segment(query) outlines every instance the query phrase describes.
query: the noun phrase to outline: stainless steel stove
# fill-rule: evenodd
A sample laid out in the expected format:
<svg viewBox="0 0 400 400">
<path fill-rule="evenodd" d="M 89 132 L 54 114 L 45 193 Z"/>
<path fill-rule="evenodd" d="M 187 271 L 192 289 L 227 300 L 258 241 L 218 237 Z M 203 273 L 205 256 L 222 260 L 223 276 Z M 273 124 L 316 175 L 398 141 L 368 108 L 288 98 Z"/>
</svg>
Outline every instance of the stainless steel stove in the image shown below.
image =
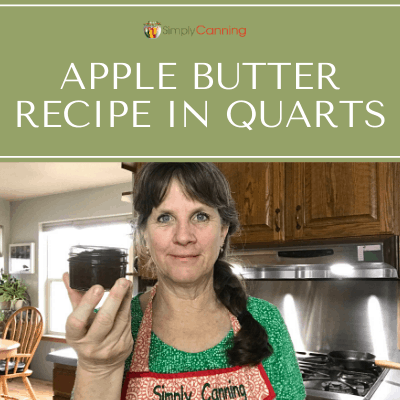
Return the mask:
<svg viewBox="0 0 400 400">
<path fill-rule="evenodd" d="M 374 366 L 373 368 L 360 371 L 343 369 L 332 364 L 326 354 L 311 352 L 296 352 L 307 395 L 307 400 L 328 399 L 353 400 L 370 400 L 378 387 L 385 377 L 389 370 Z"/>
</svg>

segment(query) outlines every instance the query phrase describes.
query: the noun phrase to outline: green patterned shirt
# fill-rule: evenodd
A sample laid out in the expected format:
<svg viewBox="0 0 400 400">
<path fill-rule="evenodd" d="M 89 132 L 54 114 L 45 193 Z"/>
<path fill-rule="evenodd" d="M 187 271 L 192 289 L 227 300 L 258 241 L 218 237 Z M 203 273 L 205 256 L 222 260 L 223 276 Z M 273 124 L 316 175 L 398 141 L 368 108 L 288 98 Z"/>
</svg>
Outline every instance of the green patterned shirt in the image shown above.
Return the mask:
<svg viewBox="0 0 400 400">
<path fill-rule="evenodd" d="M 247 306 L 248 310 L 253 316 L 267 331 L 270 343 L 274 350 L 272 355 L 262 363 L 274 390 L 276 394 L 276 400 L 304 400 L 306 395 L 301 373 L 295 355 L 294 348 L 285 324 L 278 309 L 267 301 L 249 296 Z M 152 332 L 149 359 L 149 370 L 157 373 L 176 373 L 203 370 L 226 368 L 230 367 L 226 355 L 226 349 L 231 346 L 233 335 L 232 328 L 227 336 L 216 346 L 198 353 L 187 353 L 176 349 L 164 343 Z M 133 298 L 131 304 L 132 326 L 132 337 L 136 340 L 140 324 L 143 317 L 139 299 L 141 293 Z M 132 357 L 132 352 L 125 364 L 125 371 L 129 370 Z"/>
</svg>

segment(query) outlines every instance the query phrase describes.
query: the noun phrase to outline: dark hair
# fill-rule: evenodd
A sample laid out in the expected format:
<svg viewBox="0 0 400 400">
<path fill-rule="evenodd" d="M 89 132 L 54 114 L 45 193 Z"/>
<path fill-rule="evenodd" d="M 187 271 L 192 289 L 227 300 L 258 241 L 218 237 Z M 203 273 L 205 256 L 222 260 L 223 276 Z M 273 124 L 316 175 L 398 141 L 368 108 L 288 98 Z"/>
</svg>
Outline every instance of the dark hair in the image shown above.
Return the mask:
<svg viewBox="0 0 400 400">
<path fill-rule="evenodd" d="M 227 350 L 227 355 L 231 365 L 255 365 L 271 355 L 273 350 L 269 343 L 266 331 L 253 317 L 247 310 L 247 295 L 243 285 L 239 279 L 232 271 L 232 267 L 226 260 L 230 247 L 230 238 L 239 228 L 239 222 L 238 215 L 228 182 L 219 169 L 212 163 L 148 163 L 140 170 L 134 187 L 133 202 L 137 216 L 135 232 L 139 231 L 139 235 L 135 235 L 135 241 L 136 253 L 142 261 L 151 267 L 152 260 L 144 251 L 143 241 L 141 232 L 146 228 L 147 221 L 153 209 L 158 207 L 162 202 L 172 181 L 177 180 L 181 185 L 187 196 L 218 210 L 222 224 L 229 227 L 223 248 L 214 265 L 214 288 L 217 298 L 231 313 L 237 317 L 241 325 L 241 331 L 233 338 L 233 347 Z"/>
</svg>

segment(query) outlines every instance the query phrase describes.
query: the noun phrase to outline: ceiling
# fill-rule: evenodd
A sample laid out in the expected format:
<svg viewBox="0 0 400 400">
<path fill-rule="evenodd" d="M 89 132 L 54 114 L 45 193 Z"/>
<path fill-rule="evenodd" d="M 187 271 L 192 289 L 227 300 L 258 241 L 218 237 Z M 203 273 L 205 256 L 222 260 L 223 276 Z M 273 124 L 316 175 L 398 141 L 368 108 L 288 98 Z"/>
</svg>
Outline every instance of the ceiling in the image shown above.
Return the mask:
<svg viewBox="0 0 400 400">
<path fill-rule="evenodd" d="M 0 198 L 12 201 L 41 196 L 78 190 L 105 186 L 132 181 L 132 172 L 121 168 L 121 163 L 113 162 L 0 162 Z"/>
</svg>

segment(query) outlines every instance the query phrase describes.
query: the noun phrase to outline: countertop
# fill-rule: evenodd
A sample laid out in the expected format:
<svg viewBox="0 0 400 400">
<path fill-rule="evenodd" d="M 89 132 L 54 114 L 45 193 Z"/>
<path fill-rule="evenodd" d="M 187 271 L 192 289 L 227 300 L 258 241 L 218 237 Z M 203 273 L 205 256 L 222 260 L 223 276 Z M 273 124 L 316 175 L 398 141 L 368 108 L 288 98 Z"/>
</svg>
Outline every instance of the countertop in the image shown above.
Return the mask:
<svg viewBox="0 0 400 400">
<path fill-rule="evenodd" d="M 391 369 L 370 400 L 400 400 L 400 370 Z M 391 361 L 400 362 L 400 351 L 395 351 L 389 359 Z"/>
<path fill-rule="evenodd" d="M 72 366 L 77 366 L 77 360 L 78 358 L 76 352 L 71 348 L 66 348 L 49 353 L 46 357 L 46 360 L 55 363 Z"/>
</svg>

